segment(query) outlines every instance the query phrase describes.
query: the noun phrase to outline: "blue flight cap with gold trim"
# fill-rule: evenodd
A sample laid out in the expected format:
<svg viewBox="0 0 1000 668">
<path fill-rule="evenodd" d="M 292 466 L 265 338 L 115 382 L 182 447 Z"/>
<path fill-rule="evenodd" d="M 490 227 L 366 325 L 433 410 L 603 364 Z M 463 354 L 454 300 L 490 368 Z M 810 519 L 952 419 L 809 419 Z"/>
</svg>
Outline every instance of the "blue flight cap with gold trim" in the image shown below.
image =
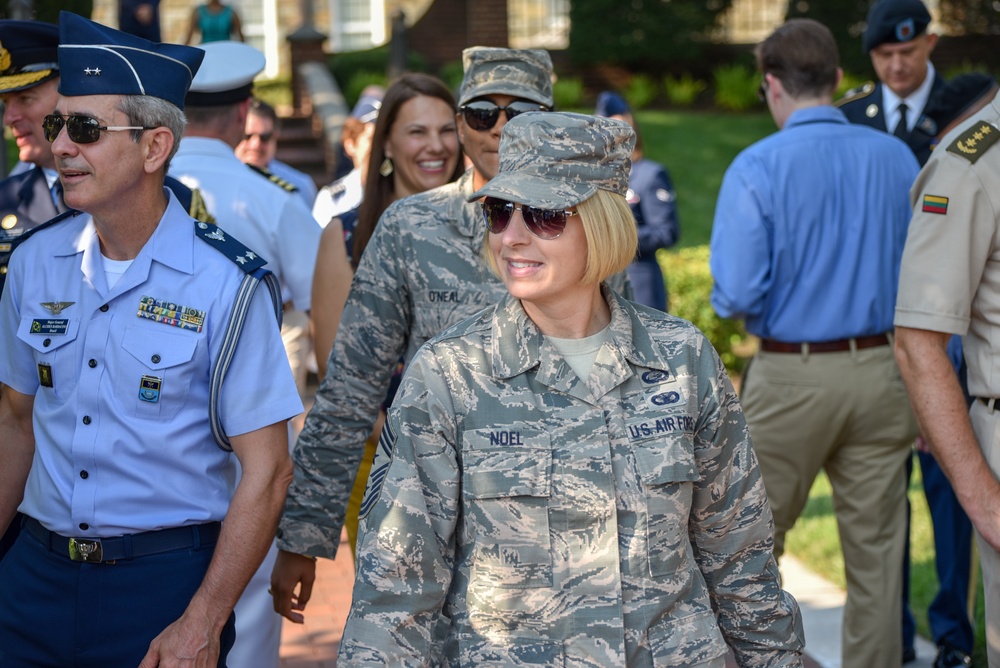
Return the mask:
<svg viewBox="0 0 1000 668">
<path fill-rule="evenodd" d="M 200 49 L 176 44 L 156 43 L 104 26 L 72 13 L 63 11 L 59 14 L 60 43 L 58 49 L 61 78 L 58 92 L 64 96 L 115 95 L 142 95 L 160 98 L 183 110 L 186 93 L 205 55 Z"/>
<path fill-rule="evenodd" d="M 931 20 L 930 12 L 921 0 L 880 0 L 870 8 L 867 18 L 867 23 L 862 39 L 864 52 L 868 53 L 879 45 L 887 43 L 901 43 L 910 41 L 924 33 Z"/>
<path fill-rule="evenodd" d="M 57 49 L 59 42 L 59 28 L 55 24 L 30 20 L 0 20 L 0 93 L 10 93 L 30 88 L 59 75 Z"/>
<path fill-rule="evenodd" d="M 222 106 L 241 102 L 251 96 L 254 77 L 264 70 L 266 63 L 264 53 L 252 46 L 241 42 L 229 41 L 219 41 L 202 45 L 198 47 L 205 54 L 203 63 L 192 84 L 186 100 L 188 105 L 200 107 Z"/>
</svg>

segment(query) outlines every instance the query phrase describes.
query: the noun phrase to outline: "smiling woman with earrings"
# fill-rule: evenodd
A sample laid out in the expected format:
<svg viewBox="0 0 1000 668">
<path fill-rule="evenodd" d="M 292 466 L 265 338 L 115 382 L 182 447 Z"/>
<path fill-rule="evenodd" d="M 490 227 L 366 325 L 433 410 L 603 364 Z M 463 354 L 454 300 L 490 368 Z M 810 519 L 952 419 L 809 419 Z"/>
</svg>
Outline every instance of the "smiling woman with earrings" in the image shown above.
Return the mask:
<svg viewBox="0 0 1000 668">
<path fill-rule="evenodd" d="M 595 666 L 723 666 L 730 646 L 739 666 L 801 666 L 802 629 L 796 602 L 780 588 L 772 547 L 771 515 L 741 408 L 721 361 L 706 338 L 690 323 L 623 299 L 603 282 L 630 263 L 638 247 L 635 224 L 625 197 L 635 133 L 621 120 L 552 112 L 518 114 L 502 130 L 499 173 L 470 197 L 483 200 L 486 261 L 509 291 L 504 300 L 428 341 L 413 358 L 385 426 L 365 494 L 353 602 L 340 647 L 338 666 L 386 665 Z"/>
</svg>

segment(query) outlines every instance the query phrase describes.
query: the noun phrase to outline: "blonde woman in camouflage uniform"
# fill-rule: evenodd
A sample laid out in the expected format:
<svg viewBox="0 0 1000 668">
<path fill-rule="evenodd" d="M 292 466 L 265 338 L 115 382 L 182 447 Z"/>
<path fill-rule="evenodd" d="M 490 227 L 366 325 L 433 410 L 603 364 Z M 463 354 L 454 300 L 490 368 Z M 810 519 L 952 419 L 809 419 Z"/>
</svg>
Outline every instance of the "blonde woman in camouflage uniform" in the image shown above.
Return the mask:
<svg viewBox="0 0 1000 668">
<path fill-rule="evenodd" d="M 602 282 L 629 264 L 638 246 L 635 224 L 625 198 L 635 133 L 622 121 L 574 114 L 534 114 L 512 118 L 501 135 L 499 175 L 470 196 L 484 199 L 487 260 L 510 293 L 500 302 L 428 341 L 412 360 L 383 434 L 365 495 L 353 604 L 341 644 L 338 666 L 724 666 L 728 644 L 740 666 L 801 666 L 802 630 L 796 602 L 780 589 L 772 548 L 771 516 L 741 408 L 721 362 L 706 338 L 688 322 L 624 300 Z"/>
<path fill-rule="evenodd" d="M 339 547 L 346 506 L 369 434 L 389 387 L 391 375 L 401 356 L 408 362 L 426 340 L 503 298 L 505 285 L 484 267 L 480 253 L 485 235 L 480 205 L 467 199 L 498 172 L 500 134 L 506 122 L 520 113 L 552 108 L 552 62 L 546 51 L 472 47 L 463 52 L 465 73 L 459 96 L 458 131 L 463 148 L 473 165 L 458 181 L 395 201 L 384 212 L 360 261 L 336 336 L 328 368 L 294 451 L 295 476 L 278 531 L 279 555 L 271 578 L 275 610 L 295 622 L 301 622 L 315 579 L 315 557 L 334 558 Z M 608 280 L 614 289 L 630 297 L 631 288 L 623 271 Z"/>
</svg>

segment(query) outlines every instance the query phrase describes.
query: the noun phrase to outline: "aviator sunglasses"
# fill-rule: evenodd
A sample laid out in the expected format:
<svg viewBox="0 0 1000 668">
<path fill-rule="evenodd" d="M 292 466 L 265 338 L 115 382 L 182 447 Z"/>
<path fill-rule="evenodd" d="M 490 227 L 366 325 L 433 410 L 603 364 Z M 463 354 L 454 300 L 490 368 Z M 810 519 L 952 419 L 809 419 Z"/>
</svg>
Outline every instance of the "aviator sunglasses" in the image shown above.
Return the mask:
<svg viewBox="0 0 1000 668">
<path fill-rule="evenodd" d="M 530 232 L 540 239 L 550 240 L 558 237 L 564 232 L 569 216 L 576 215 L 576 211 L 542 209 L 526 205 L 516 205 L 509 201 L 492 197 L 486 197 L 483 202 L 483 209 L 485 221 L 488 229 L 491 233 L 498 234 L 503 232 L 511 221 L 514 210 L 520 210 L 525 225 Z"/>
<path fill-rule="evenodd" d="M 488 100 L 479 100 L 468 103 L 460 108 L 468 125 L 476 131 L 486 131 L 492 129 L 498 120 L 500 111 L 504 111 L 509 122 L 516 116 L 522 113 L 534 111 L 550 111 L 546 106 L 525 100 L 516 100 L 505 106 L 500 106 Z"/>
<path fill-rule="evenodd" d="M 149 130 L 154 128 L 138 126 L 102 126 L 96 118 L 77 115 L 48 115 L 43 119 L 42 128 L 45 139 L 50 143 L 54 141 L 65 125 L 70 140 L 78 144 L 89 144 L 99 141 L 101 131 Z"/>
</svg>

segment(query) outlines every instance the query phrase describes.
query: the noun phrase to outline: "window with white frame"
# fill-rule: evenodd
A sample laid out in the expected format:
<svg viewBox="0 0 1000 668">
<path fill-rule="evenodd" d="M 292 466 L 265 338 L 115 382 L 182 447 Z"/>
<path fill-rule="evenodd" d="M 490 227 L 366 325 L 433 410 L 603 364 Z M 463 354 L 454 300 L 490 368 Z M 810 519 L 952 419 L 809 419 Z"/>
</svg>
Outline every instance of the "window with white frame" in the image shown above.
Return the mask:
<svg viewBox="0 0 1000 668">
<path fill-rule="evenodd" d="M 329 0 L 330 20 L 329 34 L 331 47 L 334 52 L 365 50 L 384 43 L 387 39 L 385 21 L 385 0 Z"/>
<path fill-rule="evenodd" d="M 508 0 L 508 29 L 510 46 L 514 48 L 526 48 L 563 49 L 569 45 L 570 13 L 570 0 Z"/>
</svg>

